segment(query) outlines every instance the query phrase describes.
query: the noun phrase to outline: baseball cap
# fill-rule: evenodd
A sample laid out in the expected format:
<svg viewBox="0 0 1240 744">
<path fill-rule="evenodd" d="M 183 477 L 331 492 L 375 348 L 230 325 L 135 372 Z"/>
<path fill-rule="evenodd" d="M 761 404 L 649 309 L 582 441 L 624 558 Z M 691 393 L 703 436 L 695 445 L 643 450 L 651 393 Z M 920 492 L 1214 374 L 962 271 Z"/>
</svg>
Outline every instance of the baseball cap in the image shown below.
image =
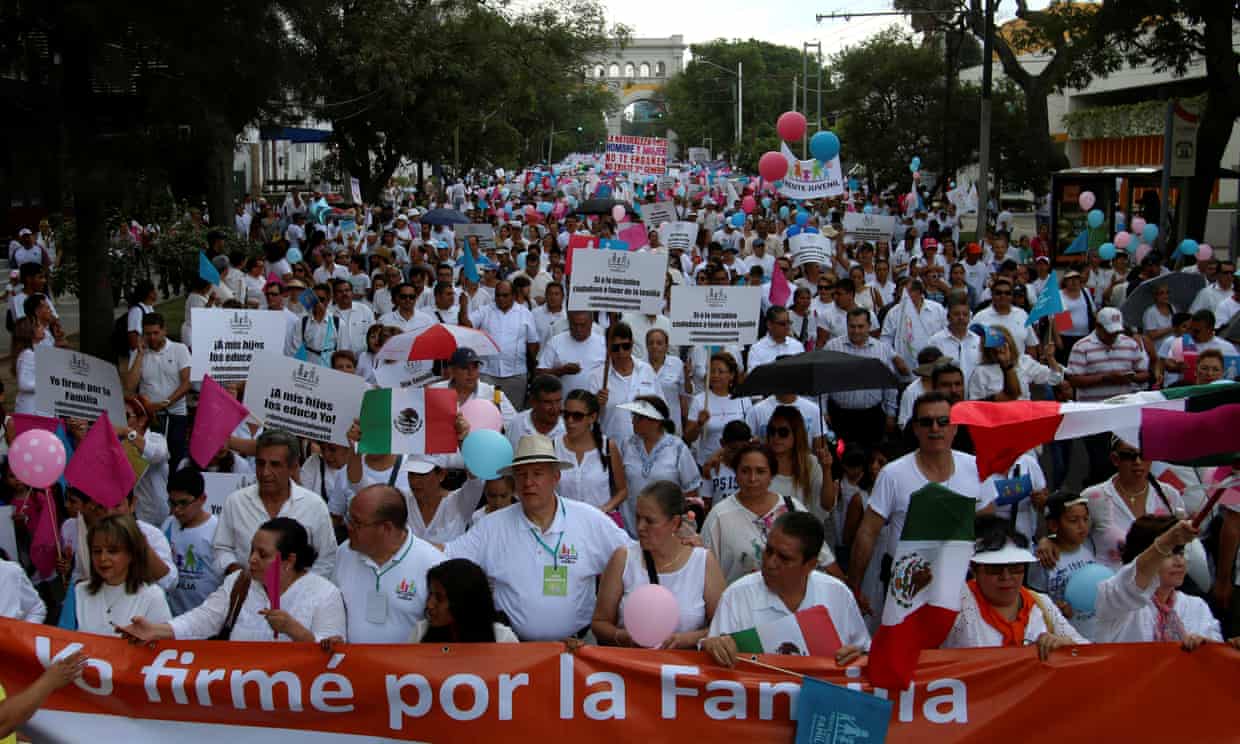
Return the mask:
<svg viewBox="0 0 1240 744">
<path fill-rule="evenodd" d="M 1080 279 L 1083 276 L 1077 271 L 1073 270 L 1069 270 L 1063 275 L 1063 279 L 1065 280 L 1072 278 L 1076 278 Z"/>
<path fill-rule="evenodd" d="M 18 233 L 18 237 L 22 237 L 33 234 L 31 230 L 27 228 L 21 228 Z"/>
<path fill-rule="evenodd" d="M 473 364 L 480 364 L 481 360 L 473 349 L 465 347 L 456 349 L 449 359 L 448 366 L 453 367 L 466 367 Z"/>
<path fill-rule="evenodd" d="M 1103 329 L 1109 333 L 1119 333 L 1124 329 L 1123 317 L 1120 311 L 1115 308 L 1104 308 L 1097 313 L 1097 322 Z"/>
<path fill-rule="evenodd" d="M 970 254 L 982 254 L 982 248 L 980 244 L 976 242 L 970 242 L 966 248 L 966 252 Z"/>
<path fill-rule="evenodd" d="M 1045 263 L 1049 264 L 1050 260 L 1048 256 L 1039 256 L 1035 258 L 1035 263 Z M 974 243 L 970 245 L 975 245 Z M 980 253 L 980 248 L 979 251 Z"/>
</svg>

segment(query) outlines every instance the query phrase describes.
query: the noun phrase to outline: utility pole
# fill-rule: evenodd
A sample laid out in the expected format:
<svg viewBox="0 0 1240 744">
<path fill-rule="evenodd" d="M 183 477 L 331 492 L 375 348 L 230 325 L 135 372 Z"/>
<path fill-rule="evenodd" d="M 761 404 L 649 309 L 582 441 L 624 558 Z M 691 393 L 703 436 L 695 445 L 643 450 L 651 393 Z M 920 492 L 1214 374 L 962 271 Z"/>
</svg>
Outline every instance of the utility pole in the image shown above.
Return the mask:
<svg viewBox="0 0 1240 744">
<path fill-rule="evenodd" d="M 989 198 L 990 194 L 989 179 L 992 76 L 993 58 L 993 34 L 994 6 L 999 0 L 986 0 L 984 26 L 982 86 L 981 96 L 978 189 L 978 208 L 976 237 L 979 244 L 984 241 L 988 222 Z"/>
<path fill-rule="evenodd" d="M 792 104 L 790 110 L 793 111 L 797 111 L 798 89 L 798 76 L 794 75 L 792 87 Z"/>
<path fill-rule="evenodd" d="M 742 130 L 743 112 L 743 63 L 739 60 L 737 63 L 737 121 L 736 144 L 737 153 L 735 157 L 739 159 L 739 153 L 743 134 Z"/>
<path fill-rule="evenodd" d="M 1174 236 L 1169 231 L 1170 200 L 1171 186 L 1171 166 L 1173 155 L 1173 139 L 1172 132 L 1174 124 L 1176 100 L 1168 92 L 1168 98 L 1166 103 L 1163 134 L 1164 144 L 1163 163 L 1160 184 L 1160 193 L 1159 236 L 1164 242 L 1164 246 L 1170 246 L 1174 244 Z"/>
</svg>

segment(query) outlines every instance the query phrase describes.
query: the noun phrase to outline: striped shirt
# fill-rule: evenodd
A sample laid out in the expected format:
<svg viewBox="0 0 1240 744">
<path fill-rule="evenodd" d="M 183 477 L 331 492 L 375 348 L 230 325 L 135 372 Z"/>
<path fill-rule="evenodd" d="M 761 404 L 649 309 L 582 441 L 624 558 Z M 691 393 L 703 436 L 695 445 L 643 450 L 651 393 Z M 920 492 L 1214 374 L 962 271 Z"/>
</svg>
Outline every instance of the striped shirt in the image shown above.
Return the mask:
<svg viewBox="0 0 1240 744">
<path fill-rule="evenodd" d="M 881 404 L 886 414 L 893 417 L 897 414 L 897 392 L 893 387 L 884 389 L 860 390 L 832 393 L 828 398 L 842 408 L 849 410 L 862 410 L 872 408 Z M 851 343 L 848 337 L 844 335 L 830 339 L 824 348 L 828 350 L 842 352 L 853 355 L 878 359 L 896 375 L 893 363 L 894 352 L 889 344 L 879 339 L 868 338 L 864 346 L 858 346 Z"/>
<path fill-rule="evenodd" d="M 1096 331 L 1082 338 L 1073 346 L 1066 371 L 1067 375 L 1093 375 L 1130 372 L 1139 373 L 1146 370 L 1148 365 L 1148 356 L 1140 344 L 1130 336 L 1120 335 L 1110 347 L 1100 341 Z M 1077 389 L 1077 401 L 1100 401 L 1110 397 L 1134 392 L 1142 387 L 1135 383 L 1128 382 L 1120 384 L 1109 384 Z"/>
</svg>

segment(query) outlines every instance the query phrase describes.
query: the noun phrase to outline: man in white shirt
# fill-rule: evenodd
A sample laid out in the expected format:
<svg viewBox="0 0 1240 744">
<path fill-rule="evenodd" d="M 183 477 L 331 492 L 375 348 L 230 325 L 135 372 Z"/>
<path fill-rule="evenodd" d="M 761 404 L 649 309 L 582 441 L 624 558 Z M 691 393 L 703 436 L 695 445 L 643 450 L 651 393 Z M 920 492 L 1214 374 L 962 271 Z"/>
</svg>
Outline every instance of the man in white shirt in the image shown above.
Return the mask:
<svg viewBox="0 0 1240 744">
<path fill-rule="evenodd" d="M 532 434 L 544 436 L 554 441 L 565 434 L 565 427 L 562 415 L 563 387 L 560 378 L 551 375 L 539 373 L 532 379 L 529 390 L 529 408 L 513 417 L 505 426 L 505 434 L 515 451 L 522 437 Z"/>
<path fill-rule="evenodd" d="M 856 601 L 845 584 L 832 576 L 817 570 L 825 533 L 822 523 L 809 512 L 787 512 L 774 521 L 763 549 L 761 572 L 747 575 L 729 585 L 721 597 L 702 647 L 718 663 L 730 667 L 736 663 L 739 652 L 735 638 L 729 634 L 764 626 L 816 606 L 825 608 L 843 645 L 835 652 L 834 659 L 840 665 L 848 664 L 869 649 L 870 637 Z M 811 655 L 803 640 L 790 637 L 780 640 L 780 654 L 786 646 L 796 647 L 796 655 Z"/>
<path fill-rule="evenodd" d="M 409 514 L 405 496 L 396 488 L 380 484 L 363 487 L 349 503 L 346 520 L 350 539 L 339 547 L 332 580 L 341 590 L 348 620 L 347 637 L 349 643 L 408 643 L 417 623 L 423 620 L 428 591 L 426 571 L 445 560 L 445 555 L 429 543 L 413 535 L 408 528 Z"/>
<path fill-rule="evenodd" d="M 525 270 L 514 273 L 509 279 L 514 279 L 518 277 L 526 277 L 531 281 L 530 298 L 539 306 L 545 302 L 545 293 L 547 285 L 553 280 L 550 273 L 541 269 L 541 259 L 540 254 L 535 248 L 526 252 Z"/>
<path fill-rule="evenodd" d="M 436 322 L 435 317 L 425 312 L 414 309 L 421 293 L 414 283 L 404 282 L 396 286 L 392 293 L 395 300 L 395 308 L 382 316 L 377 320 L 381 325 L 399 328 L 402 333 L 410 331 L 428 328 Z"/>
<path fill-rule="evenodd" d="M 149 425 L 167 438 L 172 463 L 179 462 L 185 451 L 188 417 L 185 397 L 191 389 L 190 376 L 191 357 L 186 345 L 168 339 L 165 330 L 165 322 L 161 314 L 149 313 L 142 320 L 143 342 L 136 351 L 131 353 L 131 360 L 124 377 L 125 390 L 139 394 L 150 402 L 149 410 L 163 421 L 152 420 Z"/>
<path fill-rule="evenodd" d="M 460 324 L 486 331 L 500 347 L 500 354 L 486 357 L 484 379 L 489 383 L 500 387 L 518 409 L 524 408 L 529 359 L 537 357 L 538 349 L 537 331 L 529 310 L 523 306 L 515 304 L 512 284 L 506 280 L 496 284 L 494 303 L 470 312 L 465 304 L 460 307 Z"/>
<path fill-rule="evenodd" d="M 1233 282 L 1233 290 L 1232 295 L 1223 300 L 1216 306 L 1214 310 L 1216 318 L 1217 328 L 1224 329 L 1240 311 L 1240 283 Z M 1236 271 L 1233 276 L 1240 276 L 1240 271 Z"/>
<path fill-rule="evenodd" d="M 575 389 L 587 389 L 593 370 L 603 365 L 606 355 L 606 342 L 602 335 L 593 332 L 594 326 L 591 313 L 587 311 L 574 311 L 567 314 L 569 330 L 552 336 L 546 347 L 540 353 L 537 372 L 560 377 L 564 388 L 570 392 Z"/>
<path fill-rule="evenodd" d="M 1213 311 L 1224 301 L 1232 296 L 1236 268 L 1235 263 L 1229 260 L 1220 261 L 1220 269 L 1216 274 L 1215 283 L 1208 285 L 1199 291 L 1188 312 L 1195 312 L 1202 309 L 1207 309 Z"/>
<path fill-rule="evenodd" d="M 256 441 L 255 470 L 258 483 L 238 490 L 228 496 L 221 513 L 213 542 L 216 566 L 226 575 L 247 565 L 253 536 L 264 523 L 276 517 L 289 517 L 301 523 L 306 530 L 311 544 L 318 552 L 318 557 L 310 570 L 325 577 L 331 577 L 335 563 L 337 543 L 326 503 L 316 494 L 294 483 L 291 479 L 299 458 L 300 444 L 295 436 L 280 430 L 265 430 Z"/>
<path fill-rule="evenodd" d="M 307 237 L 305 226 L 305 214 L 301 212 L 297 212 L 292 216 L 292 221 L 285 230 L 285 239 L 288 244 L 289 249 L 296 249 L 300 250 L 301 245 L 306 241 Z"/>
<path fill-rule="evenodd" d="M 375 320 L 374 312 L 367 306 L 353 301 L 352 285 L 347 280 L 337 279 L 332 284 L 335 306 L 332 311 L 338 322 L 336 345 L 336 350 L 348 350 L 358 355 L 367 350 L 366 338 L 367 332 Z"/>
<path fill-rule="evenodd" d="M 830 393 L 828 407 L 831 423 L 836 433 L 847 442 L 855 441 L 870 446 L 877 446 L 883 437 L 884 431 L 895 431 L 897 409 L 896 391 L 892 388 Z M 894 354 L 887 343 L 870 335 L 870 312 L 864 308 L 854 307 L 848 312 L 847 333 L 828 342 L 824 349 L 878 359 L 895 375 Z"/>
<path fill-rule="evenodd" d="M 566 322 L 566 312 L 564 308 L 565 293 L 563 283 L 553 281 L 546 286 L 545 293 L 545 303 L 532 310 L 532 315 L 538 335 L 540 346 L 545 348 L 553 335 L 552 328 L 558 322 Z"/>
<path fill-rule="evenodd" d="M 974 297 L 980 300 L 986 287 L 991 274 L 991 266 L 982 260 L 982 247 L 976 242 L 970 242 L 967 246 L 965 252 L 965 260 L 963 264 L 965 272 L 965 281 L 973 290 Z"/>
<path fill-rule="evenodd" d="M 971 375 L 973 370 L 980 364 L 981 350 L 981 338 L 968 330 L 971 315 L 967 300 L 959 297 L 950 301 L 947 316 L 948 326 L 930 337 L 929 345 L 939 349 L 942 353 L 956 362 L 967 380 Z"/>
<path fill-rule="evenodd" d="M 245 205 L 241 203 L 237 203 L 235 210 L 234 223 L 237 234 L 240 238 L 248 239 L 253 216 L 249 211 L 245 209 Z"/>
<path fill-rule="evenodd" d="M 789 335 L 789 315 L 785 308 L 773 305 L 766 313 L 767 335 L 751 346 L 748 359 L 747 371 L 751 372 L 758 366 L 775 361 L 779 357 L 803 353 L 805 349 L 803 344 Z"/>
<path fill-rule="evenodd" d="M 1019 346 L 1023 342 L 1027 354 L 1036 355 L 1038 340 L 1034 331 L 1026 323 L 1028 316 L 1025 310 L 1012 304 L 1013 288 L 1012 283 L 1006 279 L 997 279 L 991 289 L 992 305 L 976 313 L 972 322 L 987 326 L 997 325 L 1005 327 Z"/>
<path fill-rule="evenodd" d="M 595 582 L 617 549 L 629 544 L 629 536 L 601 511 L 587 503 L 557 498 L 556 491 L 562 470 L 572 466 L 557 459 L 553 443 L 548 438 L 532 434 L 521 439 L 511 466 L 501 471 L 501 475 L 513 474 L 520 503 L 490 514 L 462 536 L 443 547 L 449 558 L 467 558 L 481 567 L 493 584 L 496 607 L 507 615 L 513 630 L 522 641 L 552 641 L 583 636 L 591 624 L 596 600 Z"/>
<path fill-rule="evenodd" d="M 298 302 L 298 297 L 305 288 L 304 284 L 298 280 L 290 280 L 288 285 L 282 286 L 275 282 L 269 282 L 264 289 L 268 310 L 281 313 L 286 323 L 284 354 L 291 357 L 296 353 L 298 347 L 297 336 L 300 320 L 300 316 L 287 307 L 289 302 Z"/>
</svg>

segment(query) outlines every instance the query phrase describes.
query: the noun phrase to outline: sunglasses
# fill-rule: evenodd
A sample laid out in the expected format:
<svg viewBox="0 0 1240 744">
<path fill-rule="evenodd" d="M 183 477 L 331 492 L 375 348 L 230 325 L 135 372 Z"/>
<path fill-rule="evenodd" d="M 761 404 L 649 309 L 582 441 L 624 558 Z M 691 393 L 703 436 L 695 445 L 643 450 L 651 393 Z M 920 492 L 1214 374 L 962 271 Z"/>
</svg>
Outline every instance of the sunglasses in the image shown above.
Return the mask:
<svg viewBox="0 0 1240 744">
<path fill-rule="evenodd" d="M 950 423 L 950 416 L 944 416 L 934 417 L 928 416 L 924 416 L 914 419 L 917 425 L 924 428 L 932 428 L 936 423 L 939 427 L 946 428 Z"/>
<path fill-rule="evenodd" d="M 781 438 L 792 436 L 793 430 L 789 427 L 782 426 L 778 427 L 768 427 L 768 435 Z"/>
<path fill-rule="evenodd" d="M 568 421 L 582 421 L 589 415 L 585 412 L 577 411 L 568 411 L 566 410 L 562 412 L 563 418 Z"/>
<path fill-rule="evenodd" d="M 1130 450 L 1117 450 L 1115 454 L 1119 460 L 1127 462 L 1133 462 L 1141 459 L 1141 452 Z"/>
<path fill-rule="evenodd" d="M 612 352 L 629 351 L 633 348 L 633 342 L 624 342 L 622 343 L 616 343 L 611 345 L 610 348 Z"/>
</svg>

